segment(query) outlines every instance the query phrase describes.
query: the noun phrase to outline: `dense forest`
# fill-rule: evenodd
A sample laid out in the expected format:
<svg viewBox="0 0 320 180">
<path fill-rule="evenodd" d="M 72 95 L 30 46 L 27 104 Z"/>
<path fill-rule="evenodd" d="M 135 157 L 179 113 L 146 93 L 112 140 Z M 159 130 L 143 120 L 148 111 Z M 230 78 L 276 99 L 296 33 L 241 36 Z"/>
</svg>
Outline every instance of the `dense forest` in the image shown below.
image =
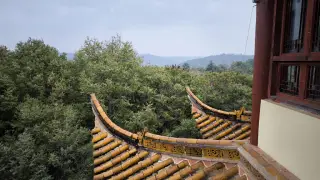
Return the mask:
<svg viewBox="0 0 320 180">
<path fill-rule="evenodd" d="M 214 107 L 225 110 L 233 110 L 245 106 L 247 110 L 251 108 L 252 67 L 249 61 L 231 65 L 231 67 L 216 71 L 208 66 L 206 71 L 191 70 L 187 68 L 172 68 L 149 66 L 141 66 L 142 62 L 130 43 L 122 41 L 118 36 L 102 42 L 94 39 L 87 39 L 76 54 L 74 61 L 67 60 L 66 54 L 60 54 L 57 49 L 37 39 L 29 39 L 24 42 L 19 42 L 13 50 L 0 45 L 0 178 L 8 179 L 92 179 L 92 147 L 90 133 L 94 119 L 89 98 L 89 93 L 95 93 L 111 119 L 116 123 L 126 129 L 135 132 L 147 127 L 150 132 L 169 136 L 198 138 L 199 134 L 190 115 L 190 104 L 184 87 L 189 86 L 201 100 Z"/>
</svg>

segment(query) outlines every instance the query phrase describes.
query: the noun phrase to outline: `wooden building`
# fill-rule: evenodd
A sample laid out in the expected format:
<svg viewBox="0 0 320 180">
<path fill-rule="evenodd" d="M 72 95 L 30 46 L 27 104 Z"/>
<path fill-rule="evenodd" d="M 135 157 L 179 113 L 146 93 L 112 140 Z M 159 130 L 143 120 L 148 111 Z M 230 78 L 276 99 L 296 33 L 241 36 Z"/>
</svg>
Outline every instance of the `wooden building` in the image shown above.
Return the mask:
<svg viewBox="0 0 320 180">
<path fill-rule="evenodd" d="M 251 144 L 256 145 L 298 177 L 302 179 L 320 179 L 318 162 L 320 161 L 318 154 L 320 151 L 320 118 L 319 114 L 320 108 L 320 15 L 320 0 L 256 0 L 256 32 L 254 62 L 253 100 L 252 105 Z"/>
</svg>

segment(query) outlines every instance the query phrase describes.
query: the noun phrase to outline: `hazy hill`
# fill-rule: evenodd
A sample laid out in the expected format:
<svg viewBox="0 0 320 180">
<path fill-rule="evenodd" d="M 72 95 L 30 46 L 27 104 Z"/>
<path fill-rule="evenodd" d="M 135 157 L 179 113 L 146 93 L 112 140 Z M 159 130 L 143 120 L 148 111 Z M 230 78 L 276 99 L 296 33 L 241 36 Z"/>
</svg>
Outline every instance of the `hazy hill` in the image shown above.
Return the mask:
<svg viewBox="0 0 320 180">
<path fill-rule="evenodd" d="M 189 56 L 184 57 L 180 56 L 173 57 L 150 55 L 152 54 L 141 54 L 138 56 L 142 57 L 144 66 L 145 65 L 150 64 L 150 65 L 163 66 L 168 65 L 179 64 L 185 61 L 186 61 L 191 59 L 200 58 L 195 56 L 187 57 Z M 69 60 L 73 60 L 75 55 L 74 53 L 66 53 L 67 55 L 67 59 Z"/>
<path fill-rule="evenodd" d="M 249 59 L 253 59 L 253 55 L 228 54 L 226 54 L 214 55 L 205 57 L 187 56 L 158 56 L 150 54 L 141 54 L 138 56 L 142 57 L 143 61 L 143 65 L 150 65 L 163 66 L 168 65 L 179 64 L 181 65 L 186 62 L 187 63 L 192 67 L 196 68 L 201 67 L 206 67 L 209 63 L 212 60 L 216 65 L 221 64 L 230 65 L 235 61 L 245 61 Z M 75 54 L 73 53 L 67 53 L 67 59 L 69 60 L 73 60 Z"/>
<path fill-rule="evenodd" d="M 188 60 L 198 58 L 200 57 L 190 56 L 184 56 L 186 57 L 180 56 L 159 56 L 148 54 L 140 54 L 140 58 L 141 56 L 144 61 L 143 63 L 144 65 L 151 64 L 149 65 L 163 66 L 167 65 L 180 64 Z"/>
<path fill-rule="evenodd" d="M 230 65 L 235 61 L 245 61 L 249 59 L 253 59 L 253 55 L 249 55 L 233 54 L 222 54 L 218 55 L 214 55 L 201 58 L 198 58 L 190 60 L 183 62 L 184 64 L 185 62 L 187 63 L 192 67 L 196 68 L 203 67 L 203 68 L 206 67 L 209 63 L 211 61 L 217 65 L 221 64 Z"/>
</svg>

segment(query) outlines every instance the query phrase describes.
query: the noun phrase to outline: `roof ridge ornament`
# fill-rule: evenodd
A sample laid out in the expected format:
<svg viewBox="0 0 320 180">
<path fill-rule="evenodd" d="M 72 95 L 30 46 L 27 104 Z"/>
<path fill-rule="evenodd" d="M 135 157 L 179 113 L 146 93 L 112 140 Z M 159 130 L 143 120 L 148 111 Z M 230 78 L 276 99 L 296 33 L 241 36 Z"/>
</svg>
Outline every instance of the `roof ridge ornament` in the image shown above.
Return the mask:
<svg viewBox="0 0 320 180">
<path fill-rule="evenodd" d="M 145 128 L 141 131 L 137 132 L 138 137 L 138 141 L 141 146 L 143 143 L 144 138 L 145 140 L 145 134 L 148 133 L 148 128 L 147 127 L 143 127 Z"/>
<path fill-rule="evenodd" d="M 245 111 L 245 107 L 241 107 L 240 110 L 235 110 L 236 118 L 238 120 L 244 120 L 244 117 L 241 117 L 244 115 Z M 247 120 L 246 118 L 245 120 Z"/>
</svg>

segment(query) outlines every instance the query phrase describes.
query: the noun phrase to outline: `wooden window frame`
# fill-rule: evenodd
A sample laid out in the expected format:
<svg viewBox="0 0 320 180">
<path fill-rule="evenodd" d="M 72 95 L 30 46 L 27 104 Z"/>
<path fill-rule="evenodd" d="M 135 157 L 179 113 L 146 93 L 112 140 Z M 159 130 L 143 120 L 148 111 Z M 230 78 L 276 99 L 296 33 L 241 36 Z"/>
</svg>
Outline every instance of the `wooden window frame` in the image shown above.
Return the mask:
<svg viewBox="0 0 320 180">
<path fill-rule="evenodd" d="M 319 24 L 316 24 L 317 20 L 316 22 L 317 18 L 316 19 L 317 12 L 317 8 L 319 8 L 318 11 L 318 13 L 320 13 L 320 9 L 319 4 L 317 6 L 317 3 L 320 3 L 320 1 L 318 0 L 312 0 L 314 1 L 313 14 L 313 20 L 312 18 L 313 24 L 312 22 L 313 27 L 311 29 L 311 35 L 312 33 L 311 39 L 312 43 L 311 41 L 311 53 L 320 53 L 320 51 L 314 51 L 313 49 L 315 34 L 317 32 L 313 32 L 315 31 L 315 26 Z"/>
<path fill-rule="evenodd" d="M 300 77 L 301 65 L 297 63 L 280 63 L 278 69 L 279 67 L 278 73 L 279 71 L 279 77 L 278 79 L 279 83 L 278 81 L 279 87 L 278 85 L 277 91 L 278 93 L 289 94 L 292 96 L 299 96 L 300 94 Z M 284 75 L 282 71 L 284 66 L 288 66 L 286 67 L 293 66 L 297 66 L 299 70 L 298 71 L 295 75 L 297 75 L 296 79 L 298 84 L 296 85 L 298 85 L 296 94 L 292 94 L 287 92 L 282 92 L 281 89 L 281 82 L 283 79 L 282 75 L 283 76 Z M 287 73 L 286 77 L 288 75 Z"/>
<path fill-rule="evenodd" d="M 269 97 L 273 99 L 275 97 L 277 101 L 284 102 L 289 101 L 294 103 L 298 105 L 301 105 L 320 110 L 320 101 L 307 98 L 308 74 L 308 65 L 320 64 L 320 52 L 312 52 L 312 45 L 314 30 L 313 25 L 315 22 L 315 14 L 316 10 L 315 6 L 317 1 L 315 0 L 308 0 L 306 12 L 304 31 L 303 46 L 303 51 L 298 53 L 284 53 L 284 40 L 285 26 L 286 4 L 289 0 L 275 0 L 274 9 L 273 22 L 272 43 L 270 65 L 268 89 L 268 93 Z M 300 65 L 299 84 L 299 95 L 292 95 L 280 92 L 280 67 L 282 64 L 293 65 Z M 277 4 L 282 2 L 282 5 Z M 282 24 L 275 24 L 280 23 Z"/>
<path fill-rule="evenodd" d="M 290 99 L 304 99 L 304 97 L 303 92 L 305 88 L 303 88 L 303 76 L 305 68 L 304 66 L 297 62 L 279 62 L 277 66 L 277 77 L 276 87 L 277 87 L 276 91 L 276 95 L 277 97 L 279 96 L 286 97 L 290 97 Z M 286 93 L 280 91 L 280 84 L 281 78 L 280 80 L 281 72 L 281 66 L 283 65 L 288 65 L 299 66 L 299 75 L 298 73 L 299 79 L 299 85 L 298 87 L 299 91 L 297 95 L 293 95 Z"/>
<path fill-rule="evenodd" d="M 305 40 L 305 30 L 306 21 L 307 17 L 302 15 L 303 11 L 305 15 L 307 12 L 307 10 L 308 0 L 300 0 L 302 1 L 301 4 L 302 5 L 301 10 L 300 18 L 299 31 L 299 39 L 301 43 L 298 47 L 290 49 L 294 51 L 297 50 L 296 52 L 284 52 L 286 51 L 285 44 L 288 37 L 288 35 L 292 34 L 292 32 L 291 31 L 287 31 L 287 28 L 292 28 L 292 27 L 290 23 L 292 23 L 292 17 L 289 18 L 288 13 L 289 13 L 287 8 L 289 5 L 290 4 L 289 1 L 295 1 L 293 0 L 286 0 L 286 2 L 283 6 L 282 16 L 283 18 L 282 29 L 282 38 L 281 51 L 279 51 L 283 54 L 290 54 L 294 53 L 295 54 L 299 54 L 304 52 L 304 47 L 305 43 L 304 38 Z M 293 46 L 292 42 L 290 42 L 291 46 Z M 290 41 L 295 41 L 296 40 L 292 40 Z M 289 21 L 286 20 L 290 19 L 289 20 Z M 299 47 L 300 45 L 300 49 Z"/>
<path fill-rule="evenodd" d="M 280 78 L 277 78 L 276 85 L 277 89 L 276 90 L 276 96 L 278 101 L 283 102 L 288 101 L 293 102 L 297 104 L 307 106 L 316 109 L 320 109 L 320 101 L 318 100 L 311 99 L 307 97 L 307 89 L 309 77 L 308 75 L 309 71 L 309 66 L 316 65 L 320 65 L 320 61 L 319 63 L 311 62 L 277 62 L 277 67 L 276 65 L 277 71 L 277 76 L 279 77 L 281 73 L 280 71 L 281 69 L 281 65 L 296 65 L 300 66 L 299 79 L 299 91 L 298 95 L 293 95 L 282 92 L 280 92 Z M 271 94 L 269 94 L 269 99 L 271 96 Z M 269 86 L 270 87 L 272 83 L 270 83 Z"/>
<path fill-rule="evenodd" d="M 310 71 L 312 66 L 315 66 L 315 68 L 320 68 L 320 63 L 308 63 L 307 66 L 307 75 L 308 79 L 307 77 L 306 88 L 306 99 L 313 101 L 319 102 L 320 104 L 320 98 L 316 99 L 312 99 L 314 98 L 309 97 L 309 93 L 308 91 L 310 87 L 309 88 L 310 78 L 309 80 L 310 76 Z M 318 69 L 318 73 L 319 71 L 320 69 Z M 318 85 L 316 86 L 319 86 L 320 84 Z"/>
<path fill-rule="evenodd" d="M 280 51 L 278 50 L 281 53 L 277 56 L 273 56 L 273 52 L 277 50 L 273 49 L 272 50 L 272 60 L 277 61 L 319 61 L 320 59 L 320 52 L 312 52 L 312 41 L 314 32 L 313 31 L 313 26 L 315 22 L 315 18 L 314 15 L 316 10 L 315 4 L 316 6 L 316 0 L 306 0 L 308 1 L 306 9 L 306 13 L 304 29 L 303 47 L 303 51 L 296 53 L 284 53 L 285 30 L 286 20 L 285 15 L 286 17 L 286 12 L 287 8 L 286 3 L 287 5 L 288 0 L 275 0 L 274 10 L 273 25 L 273 32 L 272 36 L 273 38 L 272 43 L 273 43 L 272 47 L 274 47 L 276 32 L 277 30 L 275 29 L 276 25 L 276 22 L 281 22 L 281 30 Z M 278 5 L 278 3 L 283 3 L 281 11 L 277 9 Z M 281 17 L 281 20 L 277 19 Z"/>
</svg>

